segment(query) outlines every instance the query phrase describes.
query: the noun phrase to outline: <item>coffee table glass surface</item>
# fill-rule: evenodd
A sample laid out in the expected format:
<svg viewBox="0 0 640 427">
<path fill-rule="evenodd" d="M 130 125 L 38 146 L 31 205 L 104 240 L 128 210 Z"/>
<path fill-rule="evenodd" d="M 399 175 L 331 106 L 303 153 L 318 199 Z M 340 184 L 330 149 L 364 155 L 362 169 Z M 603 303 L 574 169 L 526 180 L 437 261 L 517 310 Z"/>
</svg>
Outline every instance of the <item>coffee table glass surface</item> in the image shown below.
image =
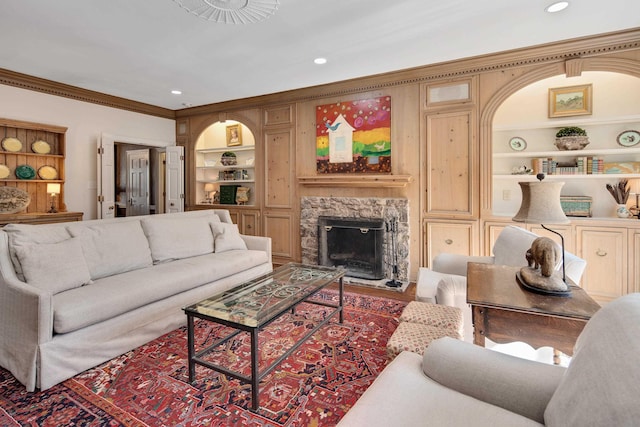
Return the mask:
<svg viewBox="0 0 640 427">
<path fill-rule="evenodd" d="M 293 307 L 329 284 L 337 280 L 344 275 L 344 270 L 327 267 L 289 263 L 269 273 L 244 283 L 237 287 L 211 297 L 185 308 L 186 311 L 251 327 L 257 327 L 269 320 L 275 315 L 288 308 Z"/>
</svg>

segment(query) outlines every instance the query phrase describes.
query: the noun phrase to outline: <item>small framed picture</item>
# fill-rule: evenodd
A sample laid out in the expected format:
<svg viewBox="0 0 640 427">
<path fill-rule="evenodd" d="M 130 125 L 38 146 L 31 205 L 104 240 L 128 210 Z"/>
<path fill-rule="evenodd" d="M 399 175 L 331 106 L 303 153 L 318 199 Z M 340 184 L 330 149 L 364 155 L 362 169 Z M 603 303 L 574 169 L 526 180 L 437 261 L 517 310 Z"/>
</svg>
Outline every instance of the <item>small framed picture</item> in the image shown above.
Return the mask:
<svg viewBox="0 0 640 427">
<path fill-rule="evenodd" d="M 509 145 L 512 150 L 517 151 L 522 151 L 526 149 L 527 145 L 526 141 L 523 138 L 519 137 L 512 137 L 509 141 Z"/>
<path fill-rule="evenodd" d="M 232 125 L 226 126 L 226 136 L 227 146 L 242 146 L 242 140 L 241 125 L 239 124 Z"/>
<path fill-rule="evenodd" d="M 592 114 L 592 84 L 583 85 L 555 88 L 549 88 L 549 118 L 584 115 L 588 115 Z"/>
</svg>

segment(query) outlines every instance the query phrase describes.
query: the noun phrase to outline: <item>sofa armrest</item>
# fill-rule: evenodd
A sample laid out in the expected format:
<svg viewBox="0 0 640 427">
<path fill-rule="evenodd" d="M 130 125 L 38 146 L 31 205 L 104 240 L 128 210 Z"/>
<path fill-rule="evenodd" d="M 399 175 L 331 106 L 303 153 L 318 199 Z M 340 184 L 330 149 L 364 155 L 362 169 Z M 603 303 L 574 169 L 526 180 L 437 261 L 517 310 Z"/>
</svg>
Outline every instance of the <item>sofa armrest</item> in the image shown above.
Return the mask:
<svg viewBox="0 0 640 427">
<path fill-rule="evenodd" d="M 270 237 L 258 236 L 245 235 L 241 235 L 242 238 L 247 246 L 247 248 L 251 250 L 255 250 L 267 252 L 268 259 L 271 260 L 272 258 L 272 241 Z"/>
<path fill-rule="evenodd" d="M 544 412 L 566 369 L 559 366 L 545 364 L 515 357 L 447 337 L 433 341 L 426 349 L 423 358 L 423 371 L 428 377 L 449 388 L 477 399 L 503 408 L 544 424 Z"/>
<path fill-rule="evenodd" d="M 466 277 L 467 271 L 467 262 L 473 262 L 494 264 L 494 258 L 490 256 L 470 256 L 447 253 L 442 253 L 433 258 L 433 270 L 441 273 L 452 274 Z"/>
<path fill-rule="evenodd" d="M 39 345 L 52 340 L 53 328 L 53 312 L 52 297 L 50 293 L 27 284 L 17 279 L 8 252 L 8 246 L 6 234 L 0 232 L 0 299 L 0 365 L 7 369 L 22 383 L 26 386 L 27 391 L 34 391 L 36 384 L 36 373 L 35 368 Z"/>
</svg>

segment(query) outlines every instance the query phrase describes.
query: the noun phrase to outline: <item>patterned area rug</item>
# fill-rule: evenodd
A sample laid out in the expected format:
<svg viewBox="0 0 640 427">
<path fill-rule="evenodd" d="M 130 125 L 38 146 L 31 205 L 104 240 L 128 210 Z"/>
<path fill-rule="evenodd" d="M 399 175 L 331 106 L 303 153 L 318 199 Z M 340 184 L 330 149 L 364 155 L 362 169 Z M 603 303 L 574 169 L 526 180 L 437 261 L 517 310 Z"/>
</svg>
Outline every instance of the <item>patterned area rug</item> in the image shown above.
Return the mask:
<svg viewBox="0 0 640 427">
<path fill-rule="evenodd" d="M 0 368 L 0 426 L 7 426 L 240 426 L 334 426 L 372 382 L 387 363 L 385 351 L 386 342 L 397 326 L 397 320 L 406 302 L 345 292 L 345 307 L 344 324 L 337 323 L 337 317 L 317 332 L 261 381 L 260 388 L 260 410 L 256 413 L 250 411 L 251 399 L 250 385 L 202 367 L 197 367 L 195 384 L 188 384 L 186 327 L 182 327 L 106 363 L 83 373 L 43 392 L 29 393 L 5 370 Z M 313 321 L 325 315 L 327 308 L 303 303 L 296 311 L 296 316 L 284 315 L 259 335 L 260 365 L 264 366 L 281 355 L 296 338 L 310 328 Z M 249 368 L 249 335 L 241 333 L 212 357 L 220 364 L 244 372 Z M 196 340 L 199 348 L 227 333 L 230 329 L 199 320 L 196 324 Z M 337 301 L 337 291 L 323 291 L 318 297 L 326 300 Z"/>
</svg>

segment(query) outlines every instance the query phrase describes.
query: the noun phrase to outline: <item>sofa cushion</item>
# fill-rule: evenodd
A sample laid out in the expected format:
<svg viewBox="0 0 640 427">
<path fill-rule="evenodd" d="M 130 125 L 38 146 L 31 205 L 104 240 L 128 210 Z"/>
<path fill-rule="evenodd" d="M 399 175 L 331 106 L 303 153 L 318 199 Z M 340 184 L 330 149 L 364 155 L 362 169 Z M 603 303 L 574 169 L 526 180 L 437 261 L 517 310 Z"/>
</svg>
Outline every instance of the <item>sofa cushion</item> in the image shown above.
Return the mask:
<svg viewBox="0 0 640 427">
<path fill-rule="evenodd" d="M 214 246 L 215 252 L 223 252 L 231 250 L 246 250 L 247 247 L 239 232 L 238 228 L 236 224 L 229 224 L 218 222 L 220 223 L 212 223 L 211 226 L 212 232 L 214 236 Z"/>
<path fill-rule="evenodd" d="M 9 224 L 2 228 L 8 234 L 9 242 L 9 252 L 17 277 L 21 280 L 25 279 L 22 272 L 22 268 L 16 254 L 15 250 L 19 245 L 42 244 L 56 243 L 70 238 L 71 236 L 65 227 L 61 227 L 55 224 L 53 226 L 47 225 L 13 224 Z"/>
<path fill-rule="evenodd" d="M 617 299 L 600 309 L 589 321 L 580 335 L 576 343 L 572 360 L 563 379 L 553 396 L 545 412 L 545 424 L 552 427 L 561 426 L 636 426 L 640 419 L 640 406 L 637 399 L 640 394 L 640 374 L 637 357 L 640 353 L 640 293 L 634 293 Z"/>
<path fill-rule="evenodd" d="M 209 225 L 213 220 L 201 217 L 194 218 L 176 217 L 168 215 L 157 215 L 150 217 L 146 217 L 141 222 L 144 232 L 147 237 L 151 251 L 153 262 L 156 263 L 202 255 L 213 252 L 214 248 L 213 235 Z"/>
<path fill-rule="evenodd" d="M 53 296 L 54 320 L 54 332 L 59 333 L 67 333 L 111 318 L 128 312 L 142 306 L 235 274 L 270 261 L 264 251 L 230 251 L 222 253 L 214 253 L 158 264 L 150 267 L 103 278 L 95 281 L 90 285 L 63 292 Z"/>
<path fill-rule="evenodd" d="M 80 223 L 70 225 L 67 230 L 80 241 L 92 280 L 153 265 L 148 241 L 143 231 L 139 221 L 126 221 L 84 226 Z"/>
<path fill-rule="evenodd" d="M 54 294 L 78 287 L 90 282 L 91 278 L 83 254 L 80 242 L 76 239 L 68 239 L 61 242 L 44 244 L 25 244 L 17 246 L 15 250 L 21 265 L 24 276 L 27 283 L 40 289 L 46 290 Z"/>
</svg>

